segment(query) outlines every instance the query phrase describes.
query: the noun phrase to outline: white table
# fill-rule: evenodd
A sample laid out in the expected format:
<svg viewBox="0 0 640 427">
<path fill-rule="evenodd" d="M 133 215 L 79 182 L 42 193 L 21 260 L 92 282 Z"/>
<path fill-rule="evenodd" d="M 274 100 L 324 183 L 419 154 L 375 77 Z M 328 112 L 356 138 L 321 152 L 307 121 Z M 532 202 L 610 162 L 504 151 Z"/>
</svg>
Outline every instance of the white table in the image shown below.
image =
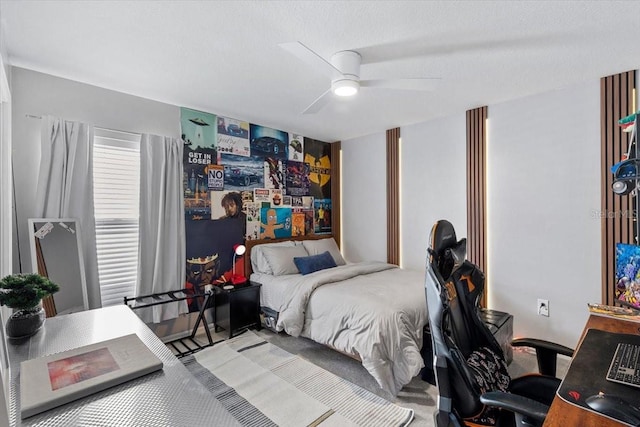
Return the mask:
<svg viewBox="0 0 640 427">
<path fill-rule="evenodd" d="M 122 305 L 75 313 L 47 319 L 43 328 L 32 337 L 22 340 L 9 340 L 8 345 L 11 375 L 10 394 L 10 426 L 16 426 L 186 426 L 190 427 L 205 426 L 236 426 L 240 425 L 203 385 L 199 383 L 161 341 L 131 310 L 128 306 Z M 125 335 L 135 332 L 140 338 L 165 364 L 162 370 L 125 383 L 23 420 L 20 415 L 20 362 L 40 356 L 55 353 Z"/>
</svg>

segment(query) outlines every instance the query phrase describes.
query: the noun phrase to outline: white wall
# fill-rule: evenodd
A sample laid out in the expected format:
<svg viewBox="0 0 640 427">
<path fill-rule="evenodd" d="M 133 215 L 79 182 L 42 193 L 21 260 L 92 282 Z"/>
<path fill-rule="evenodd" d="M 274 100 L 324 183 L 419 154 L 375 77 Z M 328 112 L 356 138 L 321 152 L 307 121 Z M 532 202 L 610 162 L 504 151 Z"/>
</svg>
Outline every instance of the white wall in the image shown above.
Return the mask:
<svg viewBox="0 0 640 427">
<path fill-rule="evenodd" d="M 19 247 L 19 252 L 14 250 L 14 271 L 31 272 L 31 264 L 27 227 L 27 219 L 33 216 L 38 167 L 40 159 L 40 129 L 41 121 L 27 116 L 38 116 L 51 115 L 65 119 L 85 122 L 103 128 L 140 133 L 148 133 L 176 137 L 180 137 L 179 112 L 178 107 L 149 100 L 32 71 L 14 67 L 12 71 L 13 117 L 13 161 L 15 166 L 16 212 L 19 242 L 14 241 L 14 247 Z M 89 290 L 90 306 L 99 306 L 99 292 Z"/>
<path fill-rule="evenodd" d="M 462 113 L 458 115 L 430 121 L 401 128 L 401 263 L 404 268 L 419 270 L 425 270 L 429 234 L 432 226 L 437 220 L 446 219 L 454 225 L 458 239 L 466 236 L 466 114 Z"/>
<path fill-rule="evenodd" d="M 588 316 L 586 302 L 599 302 L 601 297 L 600 224 L 597 214 L 600 208 L 600 169 L 599 80 L 489 107 L 487 167 L 488 251 L 487 284 L 490 308 L 514 314 L 514 336 L 527 336 L 548 339 L 571 347 L 575 346 Z M 459 238 L 466 237 L 466 114 L 455 115 L 401 128 L 401 237 L 401 257 L 404 268 L 424 270 L 429 231 L 436 220 L 447 219 L 453 223 Z M 358 259 L 386 259 L 386 250 L 384 190 L 385 180 L 381 170 L 385 156 L 385 134 L 379 134 L 343 142 L 343 233 L 347 254 L 358 254 Z M 536 310 L 538 297 L 550 301 L 550 317 L 538 316 Z"/>
<path fill-rule="evenodd" d="M 342 142 L 342 174 L 341 178 L 342 186 L 342 216 L 341 231 L 343 244 L 341 248 L 344 256 L 349 262 L 356 262 L 366 260 L 387 261 L 386 214 L 386 135 L 382 133 L 358 138 Z"/>
<path fill-rule="evenodd" d="M 438 219 L 446 218 L 453 223 L 459 236 L 466 237 L 466 146 L 465 113 L 455 116 L 431 121 L 401 128 L 400 162 L 401 172 L 401 262 L 403 267 L 418 270 L 424 270 L 428 238 L 431 226 Z M 386 134 L 379 133 L 342 142 L 342 225 L 343 252 L 348 261 L 376 260 L 387 261 L 386 234 Z"/>
<path fill-rule="evenodd" d="M 570 346 L 575 345 L 587 315 L 586 302 L 600 300 L 600 222 L 593 217 L 600 207 L 599 98 L 599 81 L 588 83 L 489 107 L 488 168 L 489 307 L 515 314 L 515 336 L 529 335 L 551 339 Z M 39 161 L 39 121 L 24 116 L 51 114 L 69 119 L 85 121 L 104 128 L 178 136 L 179 108 L 18 68 L 12 68 L 14 162 L 16 169 L 17 208 L 23 266 L 30 266 L 25 235 L 35 193 L 35 168 Z M 407 268 L 423 269 L 429 228 L 436 219 L 445 218 L 453 222 L 460 238 L 466 236 L 465 117 L 461 114 L 401 128 L 402 190 L 402 261 Z M 386 260 L 386 135 L 381 133 L 342 142 L 343 252 L 348 260 Z M 535 315 L 536 298 L 549 298 L 551 316 L 546 318 Z"/>
<path fill-rule="evenodd" d="M 18 258 L 21 262 L 23 272 L 31 272 L 31 260 L 27 235 L 27 219 L 33 216 L 37 174 L 37 166 L 40 160 L 40 120 L 28 117 L 27 115 L 41 116 L 52 115 L 66 119 L 86 122 L 104 128 L 137 133 L 148 133 L 176 137 L 180 136 L 179 107 L 100 88 L 24 69 L 14 67 L 11 69 L 13 102 L 13 161 L 15 165 L 16 206 L 20 253 L 14 249 L 14 271 L 19 272 Z M 148 325 L 161 337 L 174 335 L 191 329 L 198 315 L 193 313 L 188 316 L 182 316 L 174 320 L 155 325 Z M 18 248 L 18 243 L 14 237 L 14 248 Z"/>
<path fill-rule="evenodd" d="M 587 302 L 601 302 L 601 275 L 600 220 L 596 214 L 600 209 L 600 95 L 599 80 L 489 107 L 488 165 L 488 237 L 489 307 L 515 314 L 514 331 L 516 336 L 532 336 L 546 338 L 572 347 L 576 344 L 588 315 Z M 537 298 L 549 299 L 550 317 L 537 316 Z"/>
</svg>

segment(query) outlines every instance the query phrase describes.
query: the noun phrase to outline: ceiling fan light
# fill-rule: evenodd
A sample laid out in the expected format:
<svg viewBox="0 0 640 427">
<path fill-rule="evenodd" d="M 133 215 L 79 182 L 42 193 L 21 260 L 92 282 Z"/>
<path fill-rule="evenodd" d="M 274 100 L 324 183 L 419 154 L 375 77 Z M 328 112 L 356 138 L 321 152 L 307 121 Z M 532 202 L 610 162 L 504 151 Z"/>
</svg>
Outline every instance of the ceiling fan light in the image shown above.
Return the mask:
<svg viewBox="0 0 640 427">
<path fill-rule="evenodd" d="M 342 79 L 344 80 L 339 80 L 332 82 L 332 91 L 335 95 L 343 97 L 353 96 L 358 92 L 359 88 L 359 84 L 356 80 Z"/>
</svg>

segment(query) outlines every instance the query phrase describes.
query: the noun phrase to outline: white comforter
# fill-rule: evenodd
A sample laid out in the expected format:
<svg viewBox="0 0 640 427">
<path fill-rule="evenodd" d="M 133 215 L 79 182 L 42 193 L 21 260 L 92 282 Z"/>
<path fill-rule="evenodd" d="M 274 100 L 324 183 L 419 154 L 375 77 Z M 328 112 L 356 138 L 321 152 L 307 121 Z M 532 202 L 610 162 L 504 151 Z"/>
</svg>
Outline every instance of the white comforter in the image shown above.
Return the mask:
<svg viewBox="0 0 640 427">
<path fill-rule="evenodd" d="M 359 355 L 363 364 L 383 389 L 394 395 L 416 375 L 424 365 L 420 352 L 422 344 L 422 330 L 428 320 L 424 287 L 424 273 L 400 269 L 393 265 L 379 262 L 362 262 L 319 271 L 308 275 L 282 276 L 278 286 L 283 286 L 282 293 L 285 297 L 280 307 L 277 328 L 293 336 L 301 335 L 323 344 L 327 344 L 341 351 Z"/>
</svg>

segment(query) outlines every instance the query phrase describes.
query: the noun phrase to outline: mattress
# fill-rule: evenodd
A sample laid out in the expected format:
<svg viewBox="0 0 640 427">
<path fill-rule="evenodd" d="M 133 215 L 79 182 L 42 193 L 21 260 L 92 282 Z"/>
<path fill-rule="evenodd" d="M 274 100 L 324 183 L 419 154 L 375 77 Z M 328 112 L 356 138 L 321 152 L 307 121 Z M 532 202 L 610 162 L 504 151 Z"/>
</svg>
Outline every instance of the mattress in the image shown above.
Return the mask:
<svg viewBox="0 0 640 427">
<path fill-rule="evenodd" d="M 428 321 L 424 288 L 424 272 L 404 270 L 390 264 L 375 262 L 366 262 L 340 266 L 303 276 L 299 274 L 276 276 L 253 273 L 251 280 L 261 283 L 261 304 L 279 312 L 276 329 L 294 336 L 303 336 L 346 353 L 357 355 L 362 361 L 363 365 L 377 381 L 381 388 L 394 395 L 417 374 L 424 365 L 420 352 L 422 346 L 423 328 Z"/>
<path fill-rule="evenodd" d="M 289 280 L 289 276 L 274 276 L 269 274 L 259 273 L 252 273 L 249 279 L 253 282 L 256 282 L 262 284 L 260 295 L 260 303 L 262 307 L 267 307 L 277 312 L 278 312 L 282 309 L 282 305 L 285 299 L 285 295 L 287 287 L 282 285 L 284 279 L 285 282 Z M 299 274 L 297 275 L 290 275 L 293 276 L 300 276 Z"/>
</svg>

